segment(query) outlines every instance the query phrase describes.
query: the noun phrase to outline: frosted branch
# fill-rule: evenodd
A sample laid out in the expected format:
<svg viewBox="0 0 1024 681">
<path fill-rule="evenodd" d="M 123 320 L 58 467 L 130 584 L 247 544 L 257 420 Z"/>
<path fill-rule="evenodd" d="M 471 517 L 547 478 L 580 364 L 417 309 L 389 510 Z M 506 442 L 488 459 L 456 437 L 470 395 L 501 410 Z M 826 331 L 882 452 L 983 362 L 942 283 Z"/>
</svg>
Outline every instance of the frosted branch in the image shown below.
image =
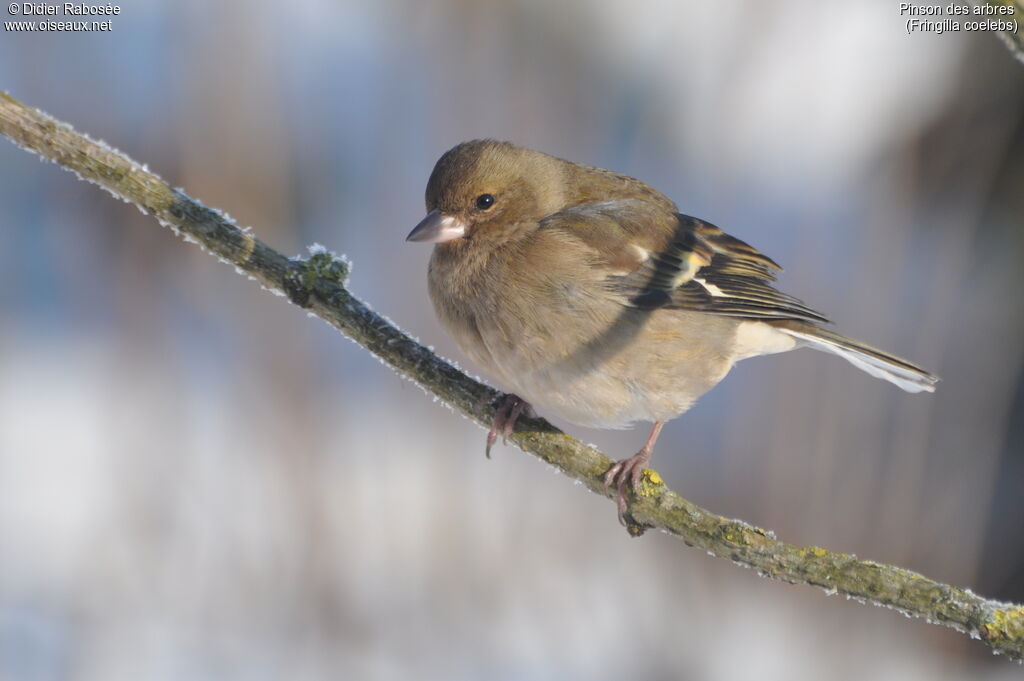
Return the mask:
<svg viewBox="0 0 1024 681">
<path fill-rule="evenodd" d="M 1011 14 L 1006 15 L 1000 14 L 992 15 L 992 18 L 1005 20 L 1009 28 L 997 32 L 999 37 L 1018 61 L 1024 62 L 1024 34 L 1020 25 L 1024 18 L 1024 0 L 985 0 L 982 4 L 991 6 L 995 8 L 1006 7 L 1012 8 Z"/>
</svg>

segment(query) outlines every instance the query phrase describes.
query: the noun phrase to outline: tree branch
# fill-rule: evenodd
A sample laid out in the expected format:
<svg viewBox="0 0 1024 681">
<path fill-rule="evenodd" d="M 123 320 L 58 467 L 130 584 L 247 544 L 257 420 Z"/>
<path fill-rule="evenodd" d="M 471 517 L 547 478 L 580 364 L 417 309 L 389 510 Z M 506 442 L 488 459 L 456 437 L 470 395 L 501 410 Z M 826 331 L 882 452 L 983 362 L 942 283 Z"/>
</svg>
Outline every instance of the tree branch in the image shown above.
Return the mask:
<svg viewBox="0 0 1024 681">
<path fill-rule="evenodd" d="M 306 260 L 290 259 L 264 244 L 220 213 L 187 196 L 121 153 L 72 130 L 69 126 L 0 92 L 0 131 L 21 147 L 76 173 L 156 218 L 162 224 L 249 275 L 267 288 L 285 294 L 292 302 L 315 313 L 408 378 L 481 425 L 488 426 L 493 415 L 492 406 L 475 412 L 474 405 L 491 401 L 500 394 L 464 374 L 376 314 L 347 290 L 348 261 L 319 251 Z M 1016 660 L 1024 659 L 1024 607 L 983 598 L 966 589 L 940 583 L 913 572 L 814 547 L 801 547 L 777 540 L 772 532 L 714 514 L 695 505 L 668 489 L 655 471 L 647 471 L 631 502 L 628 521 L 631 534 L 639 535 L 647 528 L 661 528 L 691 545 L 752 568 L 760 574 L 791 583 L 809 584 L 862 601 L 887 607 L 968 633 Z M 611 498 L 601 479 L 613 462 L 598 451 L 575 440 L 542 419 L 521 420 L 511 438 L 515 444 L 582 483 L 596 494 Z"/>
<path fill-rule="evenodd" d="M 1024 62 L 1024 34 L 1020 30 L 1020 23 L 1024 18 L 1024 0 L 985 0 L 982 4 L 995 8 L 1008 7 L 1012 8 L 1010 15 L 998 14 L 981 18 L 1001 19 L 1012 27 L 998 31 L 998 35 L 1017 60 Z"/>
</svg>

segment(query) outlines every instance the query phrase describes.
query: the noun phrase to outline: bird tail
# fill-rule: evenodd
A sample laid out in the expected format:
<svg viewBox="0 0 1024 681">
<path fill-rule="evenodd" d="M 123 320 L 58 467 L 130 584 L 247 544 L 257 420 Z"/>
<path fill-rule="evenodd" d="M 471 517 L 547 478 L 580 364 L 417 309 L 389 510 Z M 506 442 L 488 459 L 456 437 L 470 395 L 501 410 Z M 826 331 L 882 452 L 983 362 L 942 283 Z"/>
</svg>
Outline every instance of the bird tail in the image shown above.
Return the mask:
<svg viewBox="0 0 1024 681">
<path fill-rule="evenodd" d="M 805 322 L 785 321 L 771 324 L 780 331 L 797 339 L 803 346 L 836 354 L 872 376 L 886 380 L 909 392 L 934 392 L 938 377 L 906 360 L 882 351 L 860 342 Z"/>
</svg>

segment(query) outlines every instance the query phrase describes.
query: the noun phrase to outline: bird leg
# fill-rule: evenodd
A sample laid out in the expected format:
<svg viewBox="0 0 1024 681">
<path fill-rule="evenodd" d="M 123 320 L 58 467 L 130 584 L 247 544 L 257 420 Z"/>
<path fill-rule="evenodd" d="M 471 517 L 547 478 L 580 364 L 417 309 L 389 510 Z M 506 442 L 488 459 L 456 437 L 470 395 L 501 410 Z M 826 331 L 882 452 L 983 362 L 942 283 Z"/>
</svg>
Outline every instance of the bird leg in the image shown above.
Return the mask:
<svg viewBox="0 0 1024 681">
<path fill-rule="evenodd" d="M 644 445 L 636 454 L 627 459 L 620 460 L 610 468 L 603 479 L 606 488 L 614 485 L 617 489 L 617 504 L 619 520 L 624 523 L 624 517 L 627 510 L 626 493 L 627 484 L 634 491 L 638 484 L 645 466 L 649 463 L 655 443 L 664 425 L 664 421 L 656 421 L 649 436 Z"/>
<path fill-rule="evenodd" d="M 521 416 L 534 417 L 531 405 L 514 394 L 506 394 L 498 399 L 498 404 L 491 427 L 488 433 L 485 452 L 487 458 L 491 458 L 491 450 L 499 434 L 501 434 L 503 443 L 507 445 L 507 440 L 513 431 L 517 421 Z"/>
</svg>

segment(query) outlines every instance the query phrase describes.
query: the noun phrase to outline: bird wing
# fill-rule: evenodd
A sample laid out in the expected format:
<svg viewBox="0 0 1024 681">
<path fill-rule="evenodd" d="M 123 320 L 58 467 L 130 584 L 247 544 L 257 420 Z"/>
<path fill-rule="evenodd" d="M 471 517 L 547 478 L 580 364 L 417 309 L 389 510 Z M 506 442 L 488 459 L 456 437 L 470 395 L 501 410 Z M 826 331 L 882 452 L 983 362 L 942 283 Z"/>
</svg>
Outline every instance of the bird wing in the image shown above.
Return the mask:
<svg viewBox="0 0 1024 681">
<path fill-rule="evenodd" d="M 797 299 L 779 291 L 771 285 L 780 266 L 751 246 L 703 220 L 653 207 L 636 200 L 621 200 L 575 207 L 550 217 L 541 223 L 542 229 L 565 229 L 589 246 L 597 266 L 605 267 L 607 286 L 624 304 L 642 309 L 681 309 L 760 320 L 787 319 L 827 323 L 827 318 Z"/>
</svg>

